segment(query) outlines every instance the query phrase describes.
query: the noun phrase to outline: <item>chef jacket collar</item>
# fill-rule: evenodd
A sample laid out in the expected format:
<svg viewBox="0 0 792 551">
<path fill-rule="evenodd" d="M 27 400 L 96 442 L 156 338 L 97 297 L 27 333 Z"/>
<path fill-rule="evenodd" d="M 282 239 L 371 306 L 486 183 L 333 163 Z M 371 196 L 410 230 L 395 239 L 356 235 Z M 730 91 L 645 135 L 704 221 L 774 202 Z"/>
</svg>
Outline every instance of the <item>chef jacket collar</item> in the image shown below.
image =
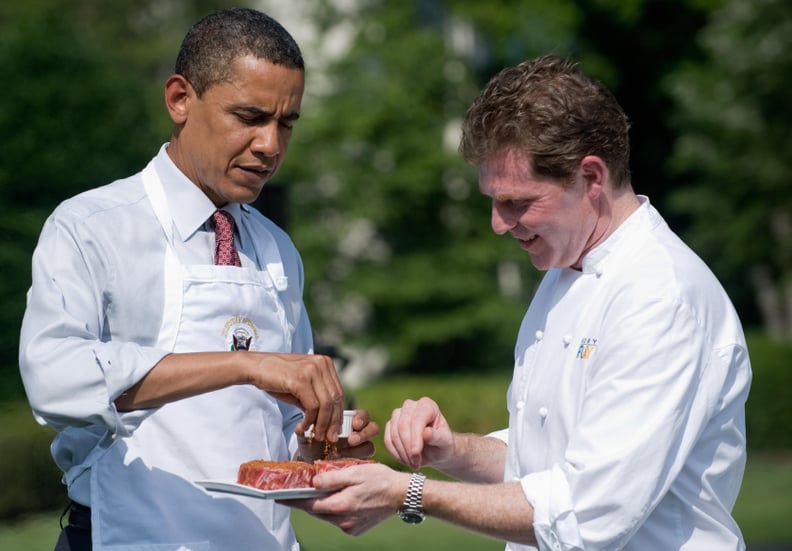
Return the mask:
<svg viewBox="0 0 792 551">
<path fill-rule="evenodd" d="M 605 269 L 612 250 L 622 241 L 629 241 L 638 233 L 637 228 L 647 225 L 654 225 L 658 222 L 656 212 L 651 208 L 648 197 L 638 194 L 640 205 L 608 238 L 586 254 L 582 263 L 582 272 L 595 274 L 600 277 Z"/>
</svg>

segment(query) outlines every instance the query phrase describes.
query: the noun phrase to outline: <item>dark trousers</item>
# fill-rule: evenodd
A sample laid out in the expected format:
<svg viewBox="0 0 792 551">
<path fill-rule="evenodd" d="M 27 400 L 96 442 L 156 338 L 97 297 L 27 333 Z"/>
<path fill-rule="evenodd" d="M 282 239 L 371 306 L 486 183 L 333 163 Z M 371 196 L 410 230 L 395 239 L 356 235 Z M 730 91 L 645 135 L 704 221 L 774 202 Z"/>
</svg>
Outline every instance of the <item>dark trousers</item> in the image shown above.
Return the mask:
<svg viewBox="0 0 792 551">
<path fill-rule="evenodd" d="M 91 523 L 91 509 L 73 502 L 72 501 L 61 516 L 61 532 L 55 547 L 54 551 L 92 551 Z M 68 523 L 64 528 L 63 519 L 68 512 Z"/>
</svg>

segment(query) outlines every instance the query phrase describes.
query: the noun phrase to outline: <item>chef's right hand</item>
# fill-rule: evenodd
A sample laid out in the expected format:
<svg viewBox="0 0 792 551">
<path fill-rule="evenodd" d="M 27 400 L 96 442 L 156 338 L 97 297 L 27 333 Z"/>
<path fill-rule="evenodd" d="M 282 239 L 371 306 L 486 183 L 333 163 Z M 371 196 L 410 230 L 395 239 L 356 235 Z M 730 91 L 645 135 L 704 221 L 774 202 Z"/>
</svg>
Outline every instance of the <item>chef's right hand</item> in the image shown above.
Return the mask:
<svg viewBox="0 0 792 551">
<path fill-rule="evenodd" d="M 249 375 L 250 383 L 263 390 L 282 401 L 296 406 L 303 410 L 304 417 L 294 430 L 301 437 L 307 428 L 314 424 L 314 438 L 320 440 L 337 441 L 343 419 L 344 392 L 332 359 L 328 356 L 311 354 L 292 354 L 245 352 L 255 358 L 256 364 Z"/>
<path fill-rule="evenodd" d="M 417 401 L 406 400 L 402 406 L 393 411 L 391 420 L 387 422 L 384 433 L 384 444 L 395 459 L 414 470 L 427 466 L 440 466 L 454 457 L 454 435 L 436 403 L 429 398 L 424 397 Z"/>
</svg>

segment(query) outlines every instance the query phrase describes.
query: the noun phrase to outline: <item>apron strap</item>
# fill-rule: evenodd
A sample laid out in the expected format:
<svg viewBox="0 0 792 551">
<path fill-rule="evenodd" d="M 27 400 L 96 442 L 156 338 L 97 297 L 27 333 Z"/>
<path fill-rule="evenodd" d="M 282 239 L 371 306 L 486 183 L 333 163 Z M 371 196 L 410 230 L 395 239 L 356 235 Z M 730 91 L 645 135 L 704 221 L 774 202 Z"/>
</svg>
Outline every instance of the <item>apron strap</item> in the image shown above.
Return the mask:
<svg viewBox="0 0 792 551">
<path fill-rule="evenodd" d="M 167 350 L 173 350 L 175 346 L 181 314 L 183 307 L 183 293 L 168 292 L 172 289 L 181 287 L 182 265 L 176 256 L 173 244 L 173 224 L 167 199 L 162 185 L 154 167 L 153 159 L 142 171 L 142 177 L 144 188 L 150 200 L 152 207 L 167 240 L 163 266 L 164 293 L 162 322 L 158 335 L 157 347 Z"/>
</svg>

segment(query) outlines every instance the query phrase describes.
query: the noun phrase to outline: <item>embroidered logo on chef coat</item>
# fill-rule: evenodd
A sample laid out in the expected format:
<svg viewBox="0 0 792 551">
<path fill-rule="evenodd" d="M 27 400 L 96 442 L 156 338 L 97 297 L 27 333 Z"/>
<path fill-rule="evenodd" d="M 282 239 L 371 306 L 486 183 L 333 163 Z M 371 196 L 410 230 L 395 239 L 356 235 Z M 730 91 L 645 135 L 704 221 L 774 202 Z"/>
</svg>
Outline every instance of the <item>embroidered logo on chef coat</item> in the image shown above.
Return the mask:
<svg viewBox="0 0 792 551">
<path fill-rule="evenodd" d="M 597 343 L 597 339 L 591 338 L 582 338 L 576 356 L 578 359 L 582 359 L 586 360 L 592 357 L 596 349 Z"/>
<path fill-rule="evenodd" d="M 250 351 L 255 350 L 255 343 L 258 337 L 258 333 L 253 322 L 247 317 L 236 316 L 229 319 L 226 323 L 223 329 L 223 335 L 225 338 L 227 349 L 233 351 Z"/>
</svg>

